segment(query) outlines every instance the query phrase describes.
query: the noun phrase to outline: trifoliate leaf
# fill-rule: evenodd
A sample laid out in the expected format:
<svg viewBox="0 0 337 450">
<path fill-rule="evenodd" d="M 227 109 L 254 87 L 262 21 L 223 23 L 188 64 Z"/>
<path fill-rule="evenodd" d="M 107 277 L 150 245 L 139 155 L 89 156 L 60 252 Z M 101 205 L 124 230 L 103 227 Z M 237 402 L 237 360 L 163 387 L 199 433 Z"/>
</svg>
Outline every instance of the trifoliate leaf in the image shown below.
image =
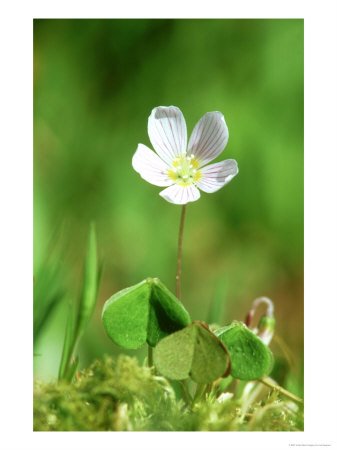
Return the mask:
<svg viewBox="0 0 337 450">
<path fill-rule="evenodd" d="M 209 330 L 207 326 L 201 322 L 196 321 L 185 328 L 170 335 L 161 340 L 154 350 L 154 362 L 155 366 L 160 373 L 171 380 L 182 380 L 190 377 L 198 383 L 209 383 L 220 377 L 224 376 L 228 370 L 230 365 L 230 360 L 227 350 L 217 337 Z"/>
<path fill-rule="evenodd" d="M 164 337 L 171 333 L 189 325 L 191 321 L 189 315 L 181 303 L 163 284 L 160 280 L 149 278 L 133 286 L 125 289 L 113 295 L 110 299 L 105 302 L 102 313 L 103 324 L 106 332 L 112 341 L 116 344 L 124 348 L 133 349 L 139 348 L 147 342 L 149 345 L 154 346 Z"/>
<path fill-rule="evenodd" d="M 234 321 L 229 326 L 218 329 L 215 332 L 216 335 L 227 348 L 231 359 L 231 375 L 235 378 L 242 380 L 253 380 L 258 379 L 269 374 L 272 368 L 273 362 L 273 357 L 271 352 L 267 346 L 250 330 L 242 322 Z"/>
</svg>

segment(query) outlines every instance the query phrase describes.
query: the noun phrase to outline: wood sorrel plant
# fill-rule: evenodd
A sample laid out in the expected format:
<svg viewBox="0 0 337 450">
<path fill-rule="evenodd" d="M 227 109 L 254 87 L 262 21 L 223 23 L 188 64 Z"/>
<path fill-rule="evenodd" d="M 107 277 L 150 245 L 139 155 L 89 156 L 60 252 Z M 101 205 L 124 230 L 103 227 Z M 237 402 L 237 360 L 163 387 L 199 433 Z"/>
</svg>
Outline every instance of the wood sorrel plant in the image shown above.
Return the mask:
<svg viewBox="0 0 337 450">
<path fill-rule="evenodd" d="M 273 315 L 273 306 L 271 300 L 265 298 L 257 299 L 248 315 L 246 324 L 236 321 L 225 327 L 214 327 L 212 332 L 207 324 L 199 321 L 191 322 L 190 316 L 181 303 L 181 265 L 183 233 L 187 203 L 198 200 L 200 196 L 199 189 L 207 193 L 215 192 L 227 184 L 239 172 L 236 161 L 231 159 L 206 166 L 222 152 L 228 141 L 228 130 L 223 114 L 219 112 L 208 112 L 196 124 L 187 146 L 187 131 L 184 117 L 179 108 L 171 106 L 154 108 L 148 120 L 148 133 L 155 152 L 140 143 L 132 159 L 132 166 L 147 182 L 166 188 L 159 194 L 167 201 L 182 206 L 178 243 L 178 254 L 176 284 L 176 297 L 158 278 L 148 278 L 113 295 L 104 305 L 102 315 L 103 325 L 107 334 L 114 343 L 126 349 L 136 349 L 147 343 L 149 351 L 148 365 L 170 380 L 180 380 L 184 382 L 190 378 L 197 383 L 193 400 L 185 383 L 186 401 L 193 405 L 212 392 L 222 392 L 233 379 L 248 381 L 258 380 L 296 401 L 302 401 L 292 394 L 276 386 L 271 379 L 267 378 L 273 366 L 273 356 L 268 346 L 273 334 L 275 322 Z M 256 308 L 262 302 L 268 305 L 267 314 L 262 318 L 256 330 L 248 329 Z M 250 394 L 252 389 L 250 384 L 245 394 Z"/>
</svg>

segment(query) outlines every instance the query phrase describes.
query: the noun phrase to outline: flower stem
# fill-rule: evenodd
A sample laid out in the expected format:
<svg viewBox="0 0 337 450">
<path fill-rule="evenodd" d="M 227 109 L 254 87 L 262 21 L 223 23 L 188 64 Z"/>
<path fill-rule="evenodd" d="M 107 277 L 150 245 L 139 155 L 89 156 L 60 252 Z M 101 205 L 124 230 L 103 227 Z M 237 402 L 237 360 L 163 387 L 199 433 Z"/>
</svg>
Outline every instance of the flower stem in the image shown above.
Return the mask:
<svg viewBox="0 0 337 450">
<path fill-rule="evenodd" d="M 278 391 L 279 391 L 279 393 L 296 402 L 303 404 L 303 400 L 299 397 L 294 394 L 291 393 L 285 389 L 278 385 L 273 382 L 273 380 L 268 377 L 267 377 L 257 380 L 269 387 Z"/>
<path fill-rule="evenodd" d="M 206 390 L 207 386 L 207 384 L 202 384 L 198 383 L 197 386 L 194 396 L 193 401 L 193 406 L 199 401 L 200 401 L 204 394 Z"/>
<path fill-rule="evenodd" d="M 182 252 L 182 245 L 183 235 L 184 225 L 186 210 L 186 204 L 182 206 L 181 218 L 180 223 L 179 233 L 178 248 L 177 271 L 176 278 L 176 295 L 179 300 L 181 299 L 181 274 Z"/>
<path fill-rule="evenodd" d="M 185 402 L 188 406 L 191 406 L 192 402 L 192 399 L 187 386 L 187 380 L 181 380 L 180 383 L 182 388 L 182 392 Z"/>
</svg>

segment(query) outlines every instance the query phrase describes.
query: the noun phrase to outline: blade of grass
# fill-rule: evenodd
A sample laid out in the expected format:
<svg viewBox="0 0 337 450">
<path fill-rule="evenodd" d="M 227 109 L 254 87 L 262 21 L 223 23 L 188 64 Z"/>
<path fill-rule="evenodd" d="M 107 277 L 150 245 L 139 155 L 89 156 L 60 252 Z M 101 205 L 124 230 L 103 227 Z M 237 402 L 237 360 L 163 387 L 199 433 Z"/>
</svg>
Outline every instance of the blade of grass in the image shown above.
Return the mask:
<svg viewBox="0 0 337 450">
<path fill-rule="evenodd" d="M 98 294 L 101 281 L 103 273 L 104 267 L 104 259 L 103 259 L 100 264 L 99 267 L 97 277 L 96 295 L 96 299 L 98 296 Z"/>
<path fill-rule="evenodd" d="M 34 279 L 33 296 L 33 311 L 34 315 L 33 324 L 33 333 L 34 343 L 36 342 L 48 319 L 52 314 L 55 308 L 64 296 L 65 291 L 64 289 L 59 261 L 55 261 L 50 266 L 45 266 L 39 271 Z"/>
<path fill-rule="evenodd" d="M 84 267 L 81 294 L 79 304 L 77 311 L 74 305 L 70 312 L 61 360 L 59 374 L 59 379 L 64 378 L 69 379 L 71 371 L 71 359 L 80 339 L 88 324 L 94 311 L 96 304 L 101 276 L 102 277 L 103 263 L 98 270 L 97 255 L 97 245 L 95 227 L 91 224 Z"/>
<path fill-rule="evenodd" d="M 34 273 L 33 294 L 33 340 L 35 344 L 48 320 L 51 316 L 59 303 L 63 300 L 65 292 L 65 285 L 64 281 L 65 277 L 61 262 L 64 255 L 63 230 L 64 227 L 62 223 L 60 226 L 57 226 L 51 236 L 44 254 L 43 260 L 37 266 L 36 273 Z"/>
<path fill-rule="evenodd" d="M 63 348 L 59 370 L 58 378 L 61 379 L 65 378 L 70 362 L 71 356 L 73 351 L 75 340 L 76 315 L 75 304 L 71 303 L 69 306 L 69 311 L 68 316 L 65 336 Z"/>
<path fill-rule="evenodd" d="M 84 269 L 82 288 L 77 320 L 76 333 L 75 340 L 77 341 L 86 328 L 93 313 L 96 305 L 96 300 L 98 292 L 98 280 L 99 276 L 97 258 L 97 249 L 96 236 L 94 224 L 91 223 Z"/>
<path fill-rule="evenodd" d="M 214 296 L 211 302 L 208 313 L 207 323 L 212 324 L 222 324 L 223 319 L 224 315 L 224 311 L 226 296 L 227 287 L 227 283 L 225 279 L 221 279 L 217 283 Z"/>
<path fill-rule="evenodd" d="M 65 373 L 64 377 L 67 381 L 72 382 L 74 379 L 79 362 L 79 357 L 77 356 L 76 358 L 72 358 L 72 360 L 67 372 Z"/>
</svg>

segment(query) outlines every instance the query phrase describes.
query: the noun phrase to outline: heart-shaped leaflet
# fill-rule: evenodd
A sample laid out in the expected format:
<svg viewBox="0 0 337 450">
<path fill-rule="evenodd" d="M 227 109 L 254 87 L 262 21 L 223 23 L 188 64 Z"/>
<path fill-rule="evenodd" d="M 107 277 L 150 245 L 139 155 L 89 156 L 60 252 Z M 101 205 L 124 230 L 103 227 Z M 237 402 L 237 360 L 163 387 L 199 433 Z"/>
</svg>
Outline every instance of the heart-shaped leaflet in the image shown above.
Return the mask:
<svg viewBox="0 0 337 450">
<path fill-rule="evenodd" d="M 206 324 L 196 321 L 189 326 L 166 337 L 160 341 L 154 350 L 154 364 L 158 371 L 163 375 L 172 380 L 185 380 L 190 376 L 196 383 L 209 383 L 221 377 L 229 374 L 230 368 L 230 360 L 229 355 L 225 347 L 221 342 L 209 329 Z"/>
<path fill-rule="evenodd" d="M 159 279 L 148 278 L 137 284 L 118 292 L 105 302 L 102 313 L 102 319 L 104 328 L 107 334 L 114 343 L 126 349 L 137 349 L 147 342 L 150 346 L 154 346 L 164 337 L 173 332 L 181 329 L 191 323 L 190 316 L 181 303 L 165 286 Z"/>
<path fill-rule="evenodd" d="M 227 348 L 231 358 L 231 375 L 235 378 L 242 380 L 255 380 L 268 375 L 272 368 L 273 364 L 273 356 L 269 348 L 263 343 L 261 339 L 257 336 L 242 322 L 234 321 L 228 326 L 216 330 L 214 334 L 224 343 Z"/>
</svg>

